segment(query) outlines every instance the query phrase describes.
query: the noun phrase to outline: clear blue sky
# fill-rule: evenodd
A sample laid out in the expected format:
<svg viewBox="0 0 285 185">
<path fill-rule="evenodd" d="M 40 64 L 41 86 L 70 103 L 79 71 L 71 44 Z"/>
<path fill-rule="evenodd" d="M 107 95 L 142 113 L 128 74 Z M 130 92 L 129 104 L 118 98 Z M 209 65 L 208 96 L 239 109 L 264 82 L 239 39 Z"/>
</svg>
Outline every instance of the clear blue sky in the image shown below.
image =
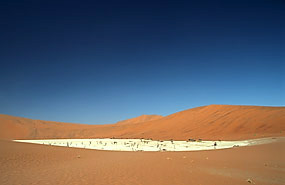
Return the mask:
<svg viewBox="0 0 285 185">
<path fill-rule="evenodd" d="M 266 1 L 262 0 L 204 1 L 62 1 L 10 1 L 0 2 L 0 113 L 37 119 L 82 123 L 99 124 L 110 123 L 144 114 L 155 114 L 166 115 L 179 111 L 203 105 L 218 104 L 284 106 L 285 102 L 285 2 L 280 0 Z"/>
</svg>

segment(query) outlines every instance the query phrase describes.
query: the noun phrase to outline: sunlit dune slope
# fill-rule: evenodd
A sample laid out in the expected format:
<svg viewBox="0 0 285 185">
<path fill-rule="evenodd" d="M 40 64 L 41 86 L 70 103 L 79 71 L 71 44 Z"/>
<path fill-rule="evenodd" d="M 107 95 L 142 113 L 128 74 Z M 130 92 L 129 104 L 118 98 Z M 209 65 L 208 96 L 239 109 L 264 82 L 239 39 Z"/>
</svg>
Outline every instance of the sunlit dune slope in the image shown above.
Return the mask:
<svg viewBox="0 0 285 185">
<path fill-rule="evenodd" d="M 92 126 L 90 125 L 78 124 L 68 123 L 49 121 L 35 120 L 24 118 L 0 114 L 0 138 L 5 139 L 13 139 L 17 138 L 21 139 L 26 138 L 26 139 L 41 138 L 58 138 L 73 137 L 77 134 L 74 133 L 79 133 L 83 130 Z"/>
<path fill-rule="evenodd" d="M 128 138 L 141 138 L 166 139 L 185 140 L 191 138 L 212 140 L 216 139 L 231 140 L 246 139 L 273 136 L 285 136 L 285 107 L 242 106 L 222 105 L 211 105 L 190 109 L 175 113 L 165 117 L 159 116 L 149 116 L 145 115 L 135 118 L 119 122 L 115 124 L 103 125 L 90 125 L 66 123 L 46 121 L 34 120 L 4 115 L 0 115 L 0 138 L 5 139 L 19 139 L 52 138 L 101 138 L 105 137 Z"/>
<path fill-rule="evenodd" d="M 175 113 L 158 120 L 143 123 L 134 128 L 130 128 L 129 133 L 132 131 L 134 137 L 151 137 L 154 139 L 184 139 L 191 138 L 214 139 L 243 139 L 260 137 L 278 135 L 285 135 L 285 107 L 273 107 L 251 106 L 212 105 L 211 105 L 209 106 L 199 107 Z"/>
<path fill-rule="evenodd" d="M 157 115 L 143 115 L 133 118 L 117 122 L 117 124 L 121 125 L 132 124 L 140 123 L 148 121 L 151 121 L 163 118 L 163 116 Z"/>
</svg>

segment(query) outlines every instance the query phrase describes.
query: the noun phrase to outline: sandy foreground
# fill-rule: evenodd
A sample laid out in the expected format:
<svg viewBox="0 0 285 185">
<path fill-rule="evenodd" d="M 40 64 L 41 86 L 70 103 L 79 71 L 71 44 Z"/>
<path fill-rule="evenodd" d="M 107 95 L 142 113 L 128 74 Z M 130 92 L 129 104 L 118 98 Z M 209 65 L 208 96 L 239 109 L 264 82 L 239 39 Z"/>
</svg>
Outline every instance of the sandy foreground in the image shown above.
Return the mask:
<svg viewBox="0 0 285 185">
<path fill-rule="evenodd" d="M 219 150 L 187 152 L 134 152 L 102 151 L 32 144 L 28 143 L 20 143 L 0 140 L 0 184 L 105 184 L 111 184 L 134 185 L 138 184 L 155 185 L 165 184 L 174 185 L 186 184 L 205 185 L 220 184 L 218 185 L 239 184 L 258 184 L 263 185 L 274 184 L 278 185 L 285 184 L 285 139 L 281 137 L 278 141 L 268 144 L 258 145 Z"/>
</svg>

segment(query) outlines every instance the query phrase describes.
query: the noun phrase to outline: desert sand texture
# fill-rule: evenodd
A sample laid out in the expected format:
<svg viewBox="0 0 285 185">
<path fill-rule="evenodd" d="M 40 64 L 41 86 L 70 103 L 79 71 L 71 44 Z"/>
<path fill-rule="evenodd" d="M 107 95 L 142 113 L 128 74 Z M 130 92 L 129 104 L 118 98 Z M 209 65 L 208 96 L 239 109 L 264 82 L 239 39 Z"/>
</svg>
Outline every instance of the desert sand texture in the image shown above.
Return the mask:
<svg viewBox="0 0 285 185">
<path fill-rule="evenodd" d="M 164 117 L 156 115 L 145 115 L 113 124 L 101 125 L 93 125 L 66 123 L 50 121 L 35 120 L 5 115 L 0 115 L 0 139 L 57 139 L 64 138 L 68 139 L 101 138 L 121 138 L 125 139 L 132 138 L 141 138 L 157 140 L 187 140 L 192 138 L 196 139 L 211 140 L 238 140 L 271 137 L 285 136 L 285 107 L 244 106 L 230 105 L 209 105 L 190 109 L 172 114 Z"/>
<path fill-rule="evenodd" d="M 234 184 L 239 185 L 257 184 L 260 185 L 280 185 L 285 184 L 285 178 L 284 174 L 285 170 L 285 139 L 278 139 L 279 141 L 268 144 L 219 150 L 188 152 L 126 152 L 102 151 L 72 148 L 31 144 L 27 143 L 20 143 L 0 140 L 0 184 L 6 185 L 27 184 L 89 184 L 104 185 L 108 184 L 127 185 L 167 185 L 171 184 L 182 185 L 188 184 L 209 185 L 217 184 L 222 185 Z"/>
</svg>

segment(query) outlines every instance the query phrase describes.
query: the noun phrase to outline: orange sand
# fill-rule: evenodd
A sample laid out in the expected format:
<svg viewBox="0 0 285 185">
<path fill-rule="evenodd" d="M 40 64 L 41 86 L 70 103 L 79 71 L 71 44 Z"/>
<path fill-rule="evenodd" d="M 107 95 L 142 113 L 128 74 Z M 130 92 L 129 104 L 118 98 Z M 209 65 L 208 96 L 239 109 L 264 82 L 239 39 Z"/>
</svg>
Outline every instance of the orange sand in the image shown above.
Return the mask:
<svg viewBox="0 0 285 185">
<path fill-rule="evenodd" d="M 157 120 L 163 118 L 163 116 L 157 115 L 143 115 L 133 118 L 117 122 L 117 124 L 121 125 L 132 124 L 140 123 L 150 121 Z"/>
<path fill-rule="evenodd" d="M 272 136 L 285 136 L 285 107 L 242 106 L 222 105 L 211 105 L 191 109 L 172 114 L 165 117 L 155 115 L 149 116 L 144 115 L 139 117 L 119 122 L 115 124 L 103 125 L 91 125 L 64 123 L 58 122 L 34 120 L 4 115 L 0 115 L 0 138 L 5 139 L 28 139 L 61 138 L 101 138 L 105 137 L 128 138 L 142 138 L 165 139 L 186 140 L 190 138 L 200 138 L 206 140 L 235 140 L 257 138 Z"/>
<path fill-rule="evenodd" d="M 279 142 L 263 145 L 228 149 L 224 150 L 189 152 L 118 152 L 89 150 L 22 143 L 17 143 L 9 141 L 0 141 L 0 184 L 6 185 L 17 184 L 85 184 L 89 184 L 104 185 L 108 184 L 125 185 L 180 185 L 184 184 L 211 185 L 215 184 L 224 185 L 230 184 L 235 185 L 249 184 L 248 179 L 253 183 L 260 185 L 278 185 L 285 184 L 285 178 L 284 174 L 285 166 L 285 140 L 281 138 Z"/>
</svg>

